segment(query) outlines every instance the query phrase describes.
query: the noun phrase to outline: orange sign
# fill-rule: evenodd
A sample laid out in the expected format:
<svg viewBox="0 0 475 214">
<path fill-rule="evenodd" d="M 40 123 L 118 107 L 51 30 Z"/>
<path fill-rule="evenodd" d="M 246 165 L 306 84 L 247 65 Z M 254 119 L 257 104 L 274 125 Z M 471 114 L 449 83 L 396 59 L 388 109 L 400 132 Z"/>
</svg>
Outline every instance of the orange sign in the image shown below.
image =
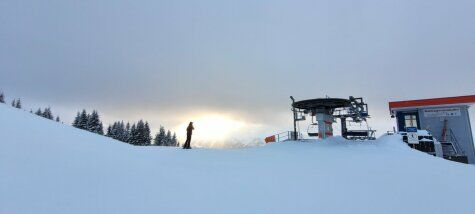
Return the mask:
<svg viewBox="0 0 475 214">
<path fill-rule="evenodd" d="M 273 136 L 266 137 L 265 140 L 266 143 L 276 142 L 276 138 L 274 134 Z"/>
</svg>

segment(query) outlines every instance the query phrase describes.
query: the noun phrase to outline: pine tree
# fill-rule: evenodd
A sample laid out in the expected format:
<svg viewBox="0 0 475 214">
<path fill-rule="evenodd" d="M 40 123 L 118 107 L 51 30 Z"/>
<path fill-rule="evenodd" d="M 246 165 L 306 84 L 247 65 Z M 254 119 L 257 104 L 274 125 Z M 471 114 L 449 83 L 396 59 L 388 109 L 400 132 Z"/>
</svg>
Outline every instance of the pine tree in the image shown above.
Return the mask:
<svg viewBox="0 0 475 214">
<path fill-rule="evenodd" d="M 137 131 L 136 124 L 133 124 L 130 129 L 130 133 L 129 135 L 128 142 L 133 145 L 138 145 L 138 139 L 137 141 L 138 136 Z"/>
<path fill-rule="evenodd" d="M 41 116 L 43 115 L 41 108 L 39 108 L 35 113 L 36 115 Z"/>
<path fill-rule="evenodd" d="M 79 128 L 80 114 L 80 112 L 78 112 L 72 124 L 73 127 Z M 41 111 L 41 109 L 38 110 Z"/>
<path fill-rule="evenodd" d="M 16 100 L 14 99 L 11 104 L 13 106 L 11 107 L 16 107 Z"/>
<path fill-rule="evenodd" d="M 93 124 L 92 126 L 93 120 L 92 122 L 93 118 L 92 120 L 92 114 L 87 114 L 86 130 L 89 131 L 90 131 L 92 132 L 93 128 L 92 129 Z"/>
<path fill-rule="evenodd" d="M 112 126 L 110 125 L 108 125 L 106 133 L 106 136 L 109 137 L 114 138 L 112 134 Z"/>
<path fill-rule="evenodd" d="M 120 137 L 120 129 L 119 122 L 114 122 L 114 123 L 111 129 L 111 134 L 114 139 L 118 139 L 119 141 Z"/>
<path fill-rule="evenodd" d="M 81 113 L 77 124 L 77 128 L 83 129 L 85 130 L 89 130 L 87 129 L 88 119 L 88 115 L 84 109 L 83 109 Z"/>
<path fill-rule="evenodd" d="M 130 124 L 128 121 L 125 127 L 124 140 L 124 142 L 130 142 L 131 130 Z"/>
<path fill-rule="evenodd" d="M 101 122 L 100 121 L 95 131 L 95 133 L 102 135 L 104 134 L 103 127 L 103 123 Z"/>
<path fill-rule="evenodd" d="M 127 140 L 127 133 L 126 128 L 123 121 L 122 121 L 118 123 L 118 140 L 123 141 L 121 142 L 126 142 Z"/>
<path fill-rule="evenodd" d="M 175 132 L 172 137 L 172 146 L 179 147 L 179 145 L 176 134 Z"/>
<path fill-rule="evenodd" d="M 166 134 L 165 130 L 163 126 L 160 126 L 159 133 L 156 134 L 154 141 L 155 146 L 165 146 L 165 142 Z"/>
<path fill-rule="evenodd" d="M 94 110 L 91 115 L 88 116 L 88 119 L 86 125 L 87 128 L 86 129 L 91 132 L 103 135 L 103 125 L 100 119 L 98 112 Z"/>
<path fill-rule="evenodd" d="M 145 137 L 144 132 L 145 128 L 145 124 L 144 124 L 143 120 L 141 120 L 137 123 L 136 130 L 136 145 L 144 145 L 146 140 Z"/>
<path fill-rule="evenodd" d="M 47 107 L 47 109 L 46 107 L 44 111 L 43 111 L 41 116 L 47 119 L 53 120 L 54 118 L 52 113 L 49 107 Z"/>
<path fill-rule="evenodd" d="M 20 99 L 17 99 L 17 101 L 15 107 L 19 109 L 23 108 L 22 107 L 22 105 Z"/>
<path fill-rule="evenodd" d="M 144 140 L 143 145 L 147 145 L 147 146 L 151 145 L 151 138 L 152 140 L 150 128 L 148 122 L 146 122 L 145 125 L 143 133 L 144 137 L 143 135 Z"/>
<path fill-rule="evenodd" d="M 166 138 L 166 146 L 172 146 L 172 135 L 170 130 L 168 130 L 167 133 L 165 140 Z"/>
<path fill-rule="evenodd" d="M 140 119 L 137 124 L 133 124 L 131 129 L 130 134 L 129 142 L 134 145 L 143 146 L 150 145 L 151 139 L 149 126 L 147 121 L 145 124 L 144 121 Z"/>
<path fill-rule="evenodd" d="M 156 133 L 156 134 L 153 140 L 153 145 L 155 146 L 159 146 L 160 141 L 159 143 L 159 137 L 160 139 L 159 133 Z"/>
<path fill-rule="evenodd" d="M 60 117 L 58 115 L 55 120 L 56 122 L 60 122 Z"/>
<path fill-rule="evenodd" d="M 0 103 L 5 103 L 5 100 L 3 92 L 0 92 Z"/>
<path fill-rule="evenodd" d="M 107 130 L 107 136 L 111 137 L 112 138 L 123 142 L 127 142 L 127 139 L 125 127 L 123 121 L 119 122 L 114 122 L 113 125 L 109 125 L 108 129 Z"/>
</svg>

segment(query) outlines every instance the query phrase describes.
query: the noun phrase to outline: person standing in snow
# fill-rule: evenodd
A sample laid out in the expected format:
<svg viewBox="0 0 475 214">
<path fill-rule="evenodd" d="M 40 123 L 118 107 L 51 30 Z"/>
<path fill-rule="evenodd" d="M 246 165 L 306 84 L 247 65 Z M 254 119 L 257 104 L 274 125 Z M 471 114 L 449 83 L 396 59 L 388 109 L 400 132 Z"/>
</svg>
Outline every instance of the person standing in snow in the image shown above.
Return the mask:
<svg viewBox="0 0 475 214">
<path fill-rule="evenodd" d="M 187 138 L 185 143 L 184 144 L 183 149 L 191 149 L 191 141 L 192 133 L 194 129 L 193 124 L 193 122 L 190 122 L 187 128 Z"/>
</svg>

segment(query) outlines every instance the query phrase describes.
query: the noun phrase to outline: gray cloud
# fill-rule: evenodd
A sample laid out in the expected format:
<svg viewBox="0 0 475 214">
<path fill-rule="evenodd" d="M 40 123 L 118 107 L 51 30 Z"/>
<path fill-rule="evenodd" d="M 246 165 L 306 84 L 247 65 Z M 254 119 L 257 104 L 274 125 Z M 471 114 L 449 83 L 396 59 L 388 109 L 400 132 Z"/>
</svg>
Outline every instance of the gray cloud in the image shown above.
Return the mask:
<svg viewBox="0 0 475 214">
<path fill-rule="evenodd" d="M 79 108 L 98 108 L 110 120 L 122 118 L 126 120 L 144 118 L 173 127 L 190 112 L 203 111 L 231 112 L 256 123 L 267 124 L 270 130 L 281 130 L 289 126 L 283 116 L 289 109 L 289 94 L 301 99 L 326 96 L 345 97 L 352 95 L 365 97 L 373 110 L 374 122 L 382 130 L 390 129 L 392 123 L 388 118 L 387 101 L 394 100 L 474 94 L 475 42 L 475 3 L 471 1 L 448 2 L 444 1 L 267 1 L 84 1 L 76 2 L 54 1 L 7 1 L 0 2 L 0 87 L 7 92 L 31 100 L 31 104 L 49 104 L 71 114 Z"/>
</svg>

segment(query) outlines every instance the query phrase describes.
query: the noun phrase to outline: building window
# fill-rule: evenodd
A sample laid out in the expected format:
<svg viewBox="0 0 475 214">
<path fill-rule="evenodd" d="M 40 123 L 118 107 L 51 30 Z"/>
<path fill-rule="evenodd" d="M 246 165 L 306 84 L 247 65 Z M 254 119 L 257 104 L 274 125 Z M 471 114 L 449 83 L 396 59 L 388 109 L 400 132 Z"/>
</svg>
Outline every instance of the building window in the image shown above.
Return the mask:
<svg viewBox="0 0 475 214">
<path fill-rule="evenodd" d="M 408 127 L 418 127 L 417 122 L 417 116 L 415 115 L 405 115 L 405 125 L 406 129 Z"/>
</svg>

